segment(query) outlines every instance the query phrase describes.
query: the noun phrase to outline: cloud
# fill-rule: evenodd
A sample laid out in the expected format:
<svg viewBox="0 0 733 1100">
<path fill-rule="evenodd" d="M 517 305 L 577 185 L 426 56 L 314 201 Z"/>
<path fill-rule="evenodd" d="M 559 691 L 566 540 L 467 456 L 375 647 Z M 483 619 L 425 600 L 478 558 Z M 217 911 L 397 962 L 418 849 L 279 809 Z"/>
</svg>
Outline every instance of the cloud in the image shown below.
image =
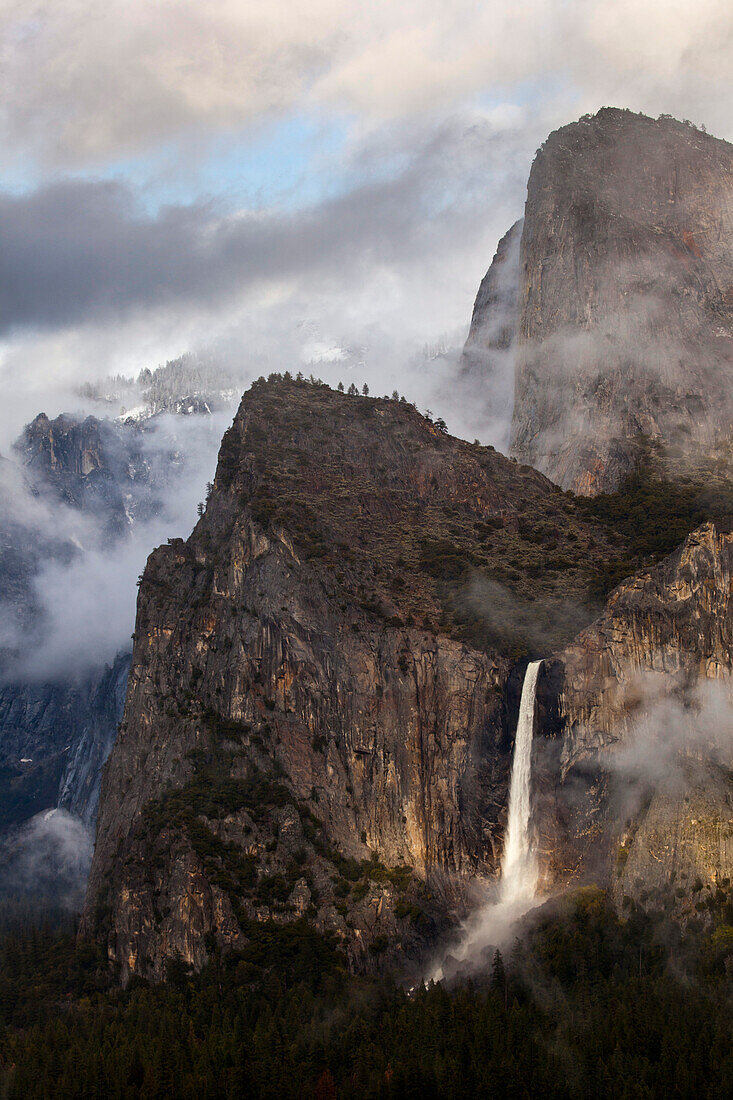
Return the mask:
<svg viewBox="0 0 733 1100">
<path fill-rule="evenodd" d="M 648 673 L 634 682 L 632 689 L 637 701 L 634 717 L 620 745 L 599 755 L 599 760 L 627 785 L 646 785 L 675 784 L 684 789 L 690 765 L 717 764 L 729 770 L 733 767 L 733 680 L 729 677 L 721 679 L 702 679 L 688 693 L 673 692 L 669 675 Z"/>
<path fill-rule="evenodd" d="M 634 108 L 685 114 L 729 134 L 725 89 L 730 70 L 732 15 L 726 0 L 652 0 L 605 3 L 600 0 L 503 0 L 484 6 L 469 0 L 376 0 L 367 6 L 354 0 L 311 0 L 307 7 L 294 0 L 274 5 L 263 0 L 212 0 L 204 6 L 173 0 L 164 5 L 131 0 L 67 0 L 62 7 L 47 0 L 6 0 L 0 18 L 5 79 L 1 120 L 5 147 L 57 164 L 94 164 L 169 142 L 250 126 L 295 109 L 349 115 L 360 125 L 443 112 L 481 93 L 510 103 L 514 92 L 534 83 L 538 100 L 553 86 L 566 89 L 582 110 L 615 100 Z"/>
<path fill-rule="evenodd" d="M 726 264 L 717 257 L 693 274 L 656 243 L 650 248 L 639 247 L 633 262 L 621 262 L 615 255 L 595 263 L 591 276 L 579 276 L 580 292 L 593 301 L 591 316 L 579 324 L 575 318 L 548 333 L 548 327 L 519 345 L 516 355 L 515 417 L 511 435 L 511 454 L 531 464 L 563 487 L 586 492 L 590 470 L 600 489 L 609 489 L 633 468 L 641 437 L 663 445 L 674 456 L 710 452 L 717 442 L 728 437 L 733 416 L 733 401 L 727 375 L 733 360 L 733 331 L 723 315 L 714 313 L 718 279 Z M 544 273 L 544 293 L 563 297 L 567 271 Z"/>
<path fill-rule="evenodd" d="M 36 912 L 45 903 L 75 912 L 79 911 L 83 902 L 87 878 L 93 850 L 93 837 L 79 818 L 61 809 L 55 809 L 38 814 L 16 833 L 0 842 L 0 892 L 5 903 L 31 901 Z"/>
<path fill-rule="evenodd" d="M 77 550 L 72 557 L 46 553 L 31 581 L 32 600 L 39 610 L 39 618 L 33 628 L 14 624 L 10 614 L 4 614 L 0 644 L 17 651 L 16 657 L 3 663 L 3 679 L 8 682 L 72 680 L 113 661 L 120 652 L 130 649 L 135 617 L 135 585 L 151 551 L 170 537 L 187 537 L 196 522 L 197 503 L 205 498 L 207 480 L 213 479 L 221 436 L 231 420 L 231 409 L 210 416 L 161 416 L 148 426 L 139 441 L 150 483 L 140 519 L 132 524 L 128 534 L 111 545 L 105 537 L 105 516 L 84 514 L 60 504 L 42 503 L 17 484 L 6 509 L 14 518 L 24 520 L 37 542 L 48 545 L 51 540 L 69 540 Z"/>
<path fill-rule="evenodd" d="M 326 290 L 344 280 L 355 286 L 377 267 L 393 270 L 426 261 L 431 253 L 446 261 L 456 240 L 463 245 L 469 224 L 486 203 L 476 184 L 490 165 L 496 173 L 490 191 L 517 171 L 519 157 L 526 172 L 531 150 L 516 133 L 498 132 L 491 119 L 479 114 L 452 119 L 434 131 L 427 131 L 399 171 L 372 178 L 323 203 L 297 211 L 224 211 L 211 202 L 167 207 L 153 217 L 145 212 L 132 189 L 118 181 L 70 180 L 49 184 L 25 195 L 0 195 L 0 288 L 0 335 L 24 328 L 57 327 L 128 315 L 131 311 L 191 305 L 206 309 L 233 303 L 244 291 L 305 280 Z M 372 156 L 386 155 L 371 145 Z"/>
<path fill-rule="evenodd" d="M 533 0 L 477 6 L 473 1 L 401 0 L 396 3 L 316 0 L 309 6 L 216 0 L 211 3 L 71 0 L 61 8 L 44 0 L 7 0 L 0 15 L 5 93 L 0 99 L 0 125 L 7 157 L 34 167 L 22 179 L 41 179 L 35 190 L 0 193 L 0 372 L 14 406 L 0 409 L 0 445 L 43 405 L 56 412 L 64 408 L 64 383 L 118 370 L 135 372 L 188 351 L 225 343 L 250 374 L 296 366 L 303 348 L 293 333 L 303 322 L 314 323 L 335 348 L 365 348 L 363 373 L 374 390 L 415 387 L 407 396 L 445 412 L 451 429 L 504 446 L 506 419 L 477 417 L 470 401 L 450 402 L 409 366 L 423 343 L 461 342 L 478 285 L 501 235 L 521 212 L 532 153 L 552 128 L 606 102 L 689 116 L 725 136 L 729 124 L 724 95 L 732 16 L 718 0 L 608 4 Z M 279 118 L 300 117 L 342 127 L 341 144 L 308 174 L 307 193 L 325 196 L 307 207 L 241 209 L 230 199 L 191 199 L 151 211 L 149 194 L 128 182 L 161 172 L 163 195 L 172 181 L 189 180 L 175 195 L 191 194 L 193 163 L 206 160 L 210 140 L 246 149 Z M 246 181 L 225 175 L 213 185 L 229 195 L 246 192 Z M 509 356 L 499 374 L 502 411 L 509 403 Z M 146 169 L 128 158 L 154 156 Z"/>
<path fill-rule="evenodd" d="M 0 451 L 41 408 L 50 415 L 79 407 L 71 392 L 81 381 L 117 372 L 133 374 L 191 350 L 224 357 L 243 381 L 274 371 L 310 369 L 330 382 L 368 381 L 373 392 L 390 394 L 395 387 L 423 407 L 443 408 L 452 432 L 477 431 L 466 423 L 461 404 L 438 404 L 432 380 L 450 375 L 447 362 L 435 350 L 461 348 L 476 290 L 499 238 L 521 210 L 522 195 L 537 136 L 497 121 L 490 110 L 460 112 L 435 124 L 368 134 L 349 148 L 348 188 L 307 209 L 242 212 L 222 204 L 195 203 L 150 214 L 139 192 L 125 183 L 75 179 L 47 185 L 25 195 L 0 195 L 0 232 L 6 244 L 0 255 L 0 376 L 11 399 L 0 408 Z"/>
</svg>

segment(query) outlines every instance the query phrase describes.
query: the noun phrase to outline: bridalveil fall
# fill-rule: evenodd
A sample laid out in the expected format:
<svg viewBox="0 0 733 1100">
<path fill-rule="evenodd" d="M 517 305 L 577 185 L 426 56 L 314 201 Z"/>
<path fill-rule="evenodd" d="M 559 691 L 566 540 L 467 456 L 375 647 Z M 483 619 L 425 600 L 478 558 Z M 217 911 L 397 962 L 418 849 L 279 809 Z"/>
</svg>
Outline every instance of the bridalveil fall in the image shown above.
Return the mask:
<svg viewBox="0 0 733 1100">
<path fill-rule="evenodd" d="M 531 781 L 532 747 L 538 673 L 542 664 L 542 660 L 529 663 L 524 676 L 514 746 L 509 790 L 508 815 L 498 897 L 494 889 L 489 898 L 463 925 L 461 939 L 434 968 L 430 979 L 439 981 L 446 977 L 449 969 L 464 964 L 480 963 L 482 953 L 488 946 L 495 946 L 507 939 L 515 922 L 536 904 L 539 869 L 531 830 Z"/>
</svg>

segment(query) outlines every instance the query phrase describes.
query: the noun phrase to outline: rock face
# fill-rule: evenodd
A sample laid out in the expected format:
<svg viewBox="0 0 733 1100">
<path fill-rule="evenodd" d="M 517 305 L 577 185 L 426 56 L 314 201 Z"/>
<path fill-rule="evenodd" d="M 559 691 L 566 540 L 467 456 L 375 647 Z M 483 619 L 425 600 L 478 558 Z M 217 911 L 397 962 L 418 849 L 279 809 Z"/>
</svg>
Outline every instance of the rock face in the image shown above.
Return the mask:
<svg viewBox="0 0 733 1100">
<path fill-rule="evenodd" d="M 125 508 L 124 492 L 134 482 L 133 454 L 135 445 L 129 431 L 91 416 L 83 420 L 63 415 L 52 421 L 40 413 L 26 429 L 14 448 L 29 479 L 38 493 L 53 501 L 60 501 L 78 510 L 103 519 L 105 536 L 110 539 L 118 538 L 127 529 L 129 521 Z"/>
<path fill-rule="evenodd" d="M 479 292 L 460 374 L 467 386 L 489 377 L 497 419 L 509 409 L 500 383 L 515 360 L 514 460 L 450 437 L 404 402 L 361 398 L 275 375 L 252 386 L 224 438 L 206 510 L 187 542 L 173 540 L 151 554 L 141 583 L 132 664 L 123 722 L 104 774 L 95 852 L 84 910 L 82 932 L 102 938 L 122 974 L 161 978 L 172 959 L 200 968 L 214 949 L 240 946 L 258 922 L 307 920 L 339 937 L 355 970 L 417 956 L 466 905 L 474 878 L 496 875 L 502 850 L 512 738 L 527 657 L 544 656 L 537 692 L 533 817 L 548 887 L 590 877 L 609 883 L 617 899 L 655 897 L 681 879 L 680 905 L 691 907 L 704 882 L 733 874 L 731 764 L 731 529 L 723 522 L 701 526 L 660 566 L 659 520 L 672 499 L 684 501 L 680 533 L 723 510 L 659 479 L 706 470 L 724 478 L 731 437 L 733 286 L 730 264 L 733 148 L 686 125 L 606 109 L 550 136 L 531 169 L 525 220 L 506 235 Z M 587 593 L 643 565 L 646 569 L 622 583 L 593 624 Z M 654 477 L 633 479 L 613 498 L 581 502 L 560 485 L 591 497 L 613 488 L 652 457 Z M 625 506 L 643 515 L 661 500 L 649 538 L 635 539 Z"/>
<path fill-rule="evenodd" d="M 551 134 L 538 153 L 529 178 L 516 297 L 516 380 L 510 454 L 538 469 L 564 488 L 589 495 L 615 489 L 650 447 L 668 475 L 723 463 L 730 472 L 733 395 L 733 146 L 670 118 L 652 119 L 626 111 L 606 108 Z M 491 328 L 497 311 L 488 297 L 471 327 Z M 494 387 L 491 372 L 486 371 L 487 391 Z M 506 325 L 503 302 L 497 323 Z"/>
<path fill-rule="evenodd" d="M 16 827 L 42 810 L 60 806 L 76 814 L 90 827 L 94 823 L 101 779 L 101 768 L 110 750 L 122 715 L 130 656 L 122 654 L 113 664 L 74 683 L 48 684 L 0 684 L 0 833 Z"/>
<path fill-rule="evenodd" d="M 733 568 L 733 527 L 710 523 L 692 533 L 679 550 L 658 567 L 619 586 L 611 596 L 605 614 L 557 657 L 563 681 L 558 681 L 559 740 L 539 745 L 543 839 L 546 874 L 551 881 L 567 882 L 579 875 L 603 876 L 611 884 L 620 902 L 624 896 L 649 898 L 676 882 L 681 905 L 691 909 L 703 884 L 712 889 L 716 879 L 733 877 Z"/>
<path fill-rule="evenodd" d="M 579 520 L 566 498 L 541 476 L 489 450 L 447 437 L 405 403 L 337 394 L 322 385 L 276 381 L 254 385 L 222 443 L 216 477 L 205 513 L 187 543 L 176 541 L 151 555 L 140 589 L 132 669 L 124 719 L 104 777 L 95 851 L 83 922 L 85 932 L 103 934 L 123 972 L 160 976 L 173 955 L 201 966 L 211 934 L 222 946 L 238 944 L 253 919 L 293 920 L 301 913 L 342 937 L 354 966 L 369 966 L 386 942 L 407 955 L 462 904 L 474 873 L 494 874 L 500 857 L 511 743 L 522 676 L 498 624 L 495 645 L 469 642 L 476 624 L 465 607 L 483 598 L 485 619 L 522 616 L 521 597 L 498 582 L 482 591 L 481 569 L 499 576 L 537 546 L 519 532 L 522 514 L 552 525 L 559 554 L 585 539 L 603 553 L 603 532 Z M 578 601 L 587 580 L 582 565 L 542 570 L 522 577 L 538 607 L 564 617 L 571 594 Z"/>
<path fill-rule="evenodd" d="M 162 497 L 183 460 L 170 443 L 158 445 L 155 437 L 156 417 L 138 423 L 132 420 L 120 423 L 89 416 L 83 419 L 62 414 L 52 421 L 41 412 L 25 429 L 13 449 L 28 482 L 37 496 L 54 506 L 62 503 L 80 513 L 93 517 L 99 536 L 110 544 L 126 535 L 134 523 L 146 520 L 160 511 Z"/>
<path fill-rule="evenodd" d="M 469 332 L 460 361 L 458 383 L 461 390 L 465 392 L 467 405 L 475 401 L 477 392 L 482 392 L 484 405 L 481 427 L 484 436 L 495 441 L 500 450 L 505 451 L 509 443 L 507 427 L 511 419 L 514 395 L 515 348 L 517 332 L 519 283 L 520 279 L 520 248 L 523 222 L 516 222 L 500 241 L 490 268 L 481 283 L 475 302 Z"/>
<path fill-rule="evenodd" d="M 102 765 L 111 747 L 122 713 L 130 654 L 122 655 L 111 665 L 48 682 L 19 680 L 18 667 L 44 634 L 44 613 L 35 585 L 40 569 L 53 563 L 70 563 L 82 553 L 79 543 L 72 535 L 74 521 L 59 516 L 79 517 L 79 532 L 90 539 L 88 516 L 101 546 L 110 546 L 127 534 L 135 510 L 130 501 L 144 499 L 146 478 L 137 429 L 116 426 L 91 417 L 81 420 L 64 415 L 52 421 L 41 413 L 26 429 L 14 447 L 12 460 L 3 463 L 1 491 L 3 509 L 0 525 L 0 573 L 6 648 L 0 667 L 0 838 L 11 833 L 42 810 L 60 806 L 79 817 L 88 828 L 94 825 Z"/>
</svg>

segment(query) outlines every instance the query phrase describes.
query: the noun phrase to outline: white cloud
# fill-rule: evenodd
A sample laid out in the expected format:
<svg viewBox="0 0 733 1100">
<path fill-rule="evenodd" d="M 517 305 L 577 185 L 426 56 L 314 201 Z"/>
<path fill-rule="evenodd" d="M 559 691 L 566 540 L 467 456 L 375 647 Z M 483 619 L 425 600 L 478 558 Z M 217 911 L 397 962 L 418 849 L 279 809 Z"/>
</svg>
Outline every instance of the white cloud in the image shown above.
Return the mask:
<svg viewBox="0 0 733 1100">
<path fill-rule="evenodd" d="M 84 514 L 60 504 L 39 501 L 25 490 L 18 479 L 4 481 L 14 520 L 25 523 L 43 539 L 69 539 L 82 551 L 70 561 L 49 555 L 32 581 L 35 596 L 43 614 L 39 629 L 30 636 L 14 632 L 8 616 L 0 618 L 0 643 L 19 650 L 19 658 L 8 662 L 2 671 L 8 680 L 51 680 L 76 677 L 112 661 L 132 645 L 130 638 L 135 622 L 135 583 L 154 547 L 173 537 L 187 538 L 196 521 L 197 504 L 205 498 L 207 481 L 213 479 L 220 440 L 234 412 L 228 408 L 208 417 L 163 415 L 151 422 L 138 444 L 151 473 L 150 497 L 161 505 L 152 518 L 136 520 L 127 536 L 112 545 L 104 538 L 105 517 Z M 171 454 L 179 455 L 179 461 L 171 462 Z"/>
<path fill-rule="evenodd" d="M 27 897 L 34 900 L 54 901 L 60 908 L 78 911 L 83 901 L 85 886 L 93 850 L 93 837 L 80 819 L 62 809 L 53 809 L 38 814 L 23 825 L 19 832 L 10 838 L 0 838 L 0 888 L 4 899 Z"/>
<path fill-rule="evenodd" d="M 459 112 L 436 125 L 394 127 L 387 133 L 370 132 L 349 147 L 353 188 L 302 211 L 267 210 L 252 218 L 199 204 L 152 218 L 140 207 L 133 189 L 79 180 L 0 200 L 0 236 L 7 224 L 6 246 L 0 265 L 0 313 L 6 328 L 4 346 L 0 344 L 0 377 L 10 398 L 0 410 L 0 453 L 21 430 L 23 422 L 42 409 L 50 415 L 79 407 L 68 393 L 78 382 L 113 373 L 132 373 L 215 343 L 243 378 L 318 362 L 317 373 L 331 381 L 367 380 L 373 392 L 402 391 L 421 406 L 437 408 L 423 364 L 409 364 L 425 343 L 437 343 L 446 332 L 450 344 L 462 342 L 476 291 L 501 235 L 521 212 L 525 182 L 542 123 L 531 137 L 506 114 L 483 110 Z M 454 411 L 444 412 L 452 431 L 461 430 Z M 348 362 L 335 356 L 337 348 L 349 350 Z"/>
<path fill-rule="evenodd" d="M 569 114 L 607 104 L 686 115 L 725 136 L 730 134 L 729 105 L 733 12 L 727 0 L 499 0 L 481 5 L 472 0 L 376 0 L 366 5 L 357 0 L 247 0 L 209 0 L 205 5 L 183 0 L 152 3 L 148 0 L 5 0 L 0 17 L 4 79 L 2 118 L 5 141 L 11 152 L 35 153 L 48 162 L 75 164 L 102 162 L 173 139 L 257 124 L 278 112 L 300 111 L 353 112 L 362 123 L 442 112 L 481 92 L 508 104 L 527 82 L 538 82 L 531 99 L 541 105 L 552 85 L 567 89 L 559 105 Z"/>
</svg>

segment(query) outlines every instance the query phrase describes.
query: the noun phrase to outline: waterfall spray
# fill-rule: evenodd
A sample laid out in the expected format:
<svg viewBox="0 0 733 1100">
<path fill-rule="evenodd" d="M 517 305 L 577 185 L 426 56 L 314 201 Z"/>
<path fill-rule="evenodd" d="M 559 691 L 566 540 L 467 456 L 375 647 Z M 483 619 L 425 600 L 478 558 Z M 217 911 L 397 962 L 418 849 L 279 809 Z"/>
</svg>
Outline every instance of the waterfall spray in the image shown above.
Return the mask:
<svg viewBox="0 0 733 1100">
<path fill-rule="evenodd" d="M 538 864 L 531 837 L 531 762 L 537 679 L 542 660 L 528 664 L 523 682 L 512 762 L 509 795 L 508 817 L 498 899 L 494 897 L 471 916 L 464 926 L 461 942 L 450 951 L 450 969 L 461 963 L 479 962 L 486 946 L 502 943 L 510 936 L 512 925 L 536 903 L 538 876 Z M 440 981 L 446 976 L 447 956 L 430 974 L 432 980 Z"/>
</svg>

